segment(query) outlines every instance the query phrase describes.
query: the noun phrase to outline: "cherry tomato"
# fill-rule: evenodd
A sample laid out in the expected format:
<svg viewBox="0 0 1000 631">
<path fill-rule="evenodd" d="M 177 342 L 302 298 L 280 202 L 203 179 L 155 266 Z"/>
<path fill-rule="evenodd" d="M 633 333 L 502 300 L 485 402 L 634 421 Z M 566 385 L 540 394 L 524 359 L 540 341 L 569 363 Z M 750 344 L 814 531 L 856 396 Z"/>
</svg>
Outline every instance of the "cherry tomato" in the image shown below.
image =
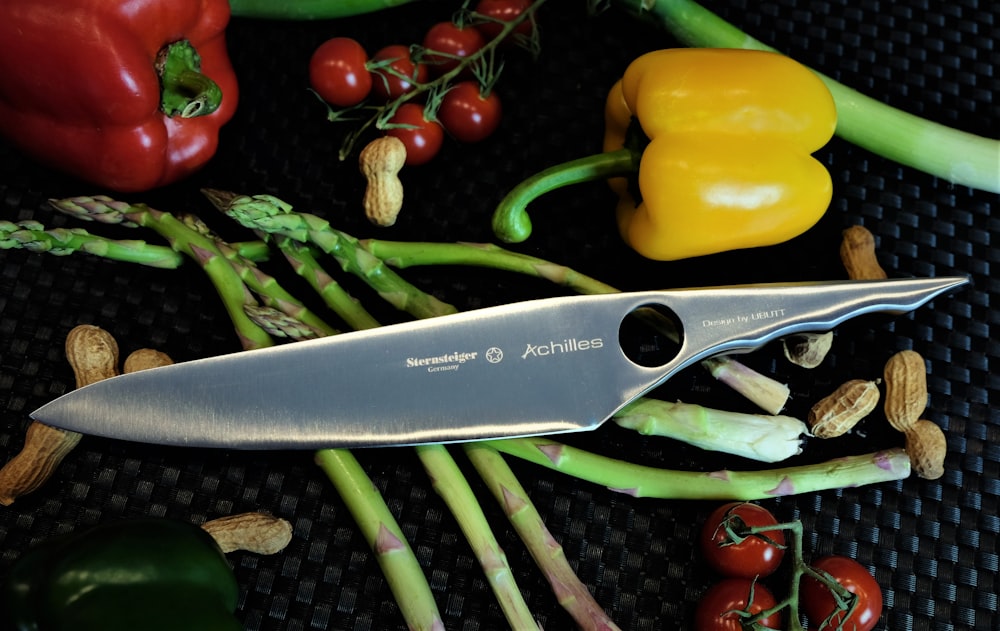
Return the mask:
<svg viewBox="0 0 1000 631">
<path fill-rule="evenodd" d="M 439 122 L 426 120 L 423 106 L 413 103 L 405 103 L 399 107 L 395 114 L 388 122 L 392 125 L 404 125 L 408 127 L 394 127 L 387 129 L 386 134 L 400 138 L 407 150 L 405 164 L 412 166 L 424 164 L 430 161 L 439 151 L 443 143 L 444 131 Z"/>
<path fill-rule="evenodd" d="M 315 50 L 310 60 L 309 69 L 310 84 L 319 96 L 332 105 L 343 107 L 350 107 L 358 104 L 367 98 L 372 88 L 372 78 L 366 66 L 368 59 L 367 51 L 354 38 L 338 37 L 326 41 Z"/>
<path fill-rule="evenodd" d="M 862 631 L 870 631 L 878 623 L 883 607 L 882 591 L 874 577 L 858 562 L 844 556 L 828 556 L 811 563 L 814 569 L 827 573 L 850 592 L 857 596 L 857 605 L 848 618 L 845 611 L 838 611 L 829 622 L 825 622 L 836 611 L 837 606 L 829 587 L 809 575 L 805 577 L 800 586 L 800 605 L 802 610 L 813 624 L 821 631 L 830 631 L 841 628 Z"/>
<path fill-rule="evenodd" d="M 784 556 L 786 539 L 782 529 L 770 530 L 755 534 L 746 533 L 748 527 L 764 527 L 777 524 L 777 519 L 766 509 L 753 503 L 733 502 L 720 506 L 712 512 L 702 529 L 699 542 L 703 553 L 708 563 L 716 572 L 731 577 L 751 578 L 768 576 L 778 568 Z M 738 537 L 734 540 L 730 535 L 730 531 Z"/>
<path fill-rule="evenodd" d="M 699 631 L 743 631 L 743 618 L 735 612 L 745 611 L 753 615 L 772 608 L 777 604 L 775 597 L 764 585 L 743 578 L 727 578 L 714 585 L 703 595 L 697 607 L 695 617 L 695 628 Z M 762 628 L 780 629 L 782 616 L 779 610 L 758 622 Z"/>
<path fill-rule="evenodd" d="M 422 63 L 415 64 L 411 58 L 409 46 L 396 44 L 384 47 L 375 53 L 372 57 L 373 64 L 381 64 L 381 67 L 373 67 L 371 72 L 373 76 L 373 91 L 376 95 L 385 100 L 392 100 L 412 90 L 415 84 L 426 82 L 428 78 L 428 70 L 426 65 Z M 390 72 L 390 68 L 395 72 Z"/>
<path fill-rule="evenodd" d="M 508 22 L 512 21 L 524 13 L 531 4 L 531 0 L 481 0 L 475 5 L 474 12 L 492 19 L 475 24 L 477 28 L 488 41 L 496 38 L 503 28 L 502 22 Z M 519 34 L 529 37 L 532 29 L 530 20 L 526 20 L 513 30 L 512 35 Z"/>
<path fill-rule="evenodd" d="M 462 58 L 467 58 L 481 49 L 486 42 L 479 30 L 472 26 L 459 26 L 451 22 L 440 22 L 431 27 L 426 34 L 423 43 L 424 48 L 428 51 L 425 57 L 430 72 L 437 75 L 442 75 L 456 68 L 460 63 Z M 445 53 L 441 55 L 434 55 L 433 52 Z"/>
<path fill-rule="evenodd" d="M 500 100 L 495 91 L 491 91 L 485 98 L 481 95 L 480 87 L 476 81 L 464 81 L 456 84 L 444 95 L 438 113 L 438 118 L 448 133 L 460 142 L 471 143 L 480 141 L 491 135 L 500 124 L 502 111 Z"/>
</svg>

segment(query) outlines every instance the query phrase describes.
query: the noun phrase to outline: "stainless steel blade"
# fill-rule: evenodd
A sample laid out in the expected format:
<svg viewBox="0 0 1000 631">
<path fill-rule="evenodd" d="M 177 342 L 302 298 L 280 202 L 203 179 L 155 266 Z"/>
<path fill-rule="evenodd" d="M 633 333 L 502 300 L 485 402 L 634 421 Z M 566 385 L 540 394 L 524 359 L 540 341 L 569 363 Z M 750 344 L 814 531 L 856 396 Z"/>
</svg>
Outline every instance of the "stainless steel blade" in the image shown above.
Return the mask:
<svg viewBox="0 0 1000 631">
<path fill-rule="evenodd" d="M 969 281 L 957 278 L 763 285 L 568 297 L 532 301 L 196 361 L 116 377 L 73 391 L 33 412 L 36 420 L 77 432 L 159 444 L 250 449 L 306 449 L 435 443 L 568 432 L 594 429 L 630 401 L 656 387 L 678 371 L 712 354 L 749 351 L 790 332 L 829 330 L 850 317 L 872 312 L 905 312 Z M 664 307 L 677 318 L 681 338 L 676 357 L 658 367 L 641 366 L 627 357 L 619 341 L 620 326 L 629 314 L 649 305 Z"/>
</svg>

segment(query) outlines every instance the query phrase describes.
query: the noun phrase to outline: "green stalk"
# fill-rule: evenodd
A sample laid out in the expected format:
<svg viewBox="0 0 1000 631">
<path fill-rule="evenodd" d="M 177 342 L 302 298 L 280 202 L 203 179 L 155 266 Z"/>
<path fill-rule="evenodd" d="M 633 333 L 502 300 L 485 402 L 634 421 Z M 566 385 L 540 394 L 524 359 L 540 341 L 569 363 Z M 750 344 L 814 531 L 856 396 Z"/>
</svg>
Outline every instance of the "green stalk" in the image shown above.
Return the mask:
<svg viewBox="0 0 1000 631">
<path fill-rule="evenodd" d="M 173 250 L 189 256 L 199 264 L 213 284 L 225 307 L 244 349 L 260 348 L 273 345 L 274 341 L 263 329 L 251 320 L 244 310 L 245 306 L 258 306 L 256 301 L 239 276 L 219 250 L 214 240 L 194 230 L 172 215 L 141 204 L 133 205 L 103 196 L 69 198 L 60 200 L 50 200 L 50 204 L 59 211 L 84 220 L 91 220 L 133 227 L 140 226 L 154 230 L 168 242 Z"/>
<path fill-rule="evenodd" d="M 180 217 L 186 226 L 212 240 L 221 254 L 225 257 L 247 287 L 268 306 L 292 319 L 282 319 L 282 324 L 271 331 L 272 336 L 288 327 L 305 326 L 316 334 L 327 335 L 336 334 L 338 331 L 326 323 L 283 287 L 277 279 L 261 270 L 254 262 L 242 256 L 238 250 L 213 233 L 201 219 L 195 216 L 187 214 Z M 264 323 L 276 323 L 275 316 L 264 317 L 259 320 L 248 313 L 256 321 Z M 288 337 L 287 332 L 278 336 Z"/>
<path fill-rule="evenodd" d="M 245 306 L 244 311 L 252 321 L 262 328 L 273 338 L 284 338 L 296 341 L 308 340 L 333 334 L 326 331 L 321 331 L 306 324 L 297 318 L 281 310 L 268 306 Z"/>
<path fill-rule="evenodd" d="M 230 0 L 231 16 L 273 20 L 315 20 L 341 18 L 375 12 L 414 2 L 416 0 L 290 0 L 286 1 L 274 0 Z"/>
<path fill-rule="evenodd" d="M 154 245 L 138 240 L 113 240 L 91 234 L 83 229 L 71 229 L 59 228 L 46 230 L 41 223 L 31 220 L 16 222 L 0 221 L 0 249 L 23 249 L 33 252 L 62 256 L 80 252 L 108 259 L 165 269 L 174 269 L 180 266 L 184 259 L 180 254 L 167 247 Z"/>
<path fill-rule="evenodd" d="M 441 631 L 445 628 L 425 575 L 398 524 L 378 491 L 353 455 L 348 450 L 326 449 L 316 453 L 316 462 L 323 469 L 345 503 L 381 567 L 409 629 Z"/>
<path fill-rule="evenodd" d="M 419 458 L 430 475 L 434 489 L 443 499 L 456 519 L 466 538 L 477 557 L 487 577 L 489 583 L 512 629 L 539 628 L 517 586 L 506 556 L 498 543 L 474 493 L 446 447 L 442 445 L 424 445 L 416 448 Z"/>
<path fill-rule="evenodd" d="M 334 228 L 326 221 L 314 215 L 292 211 L 292 206 L 275 197 L 267 195 L 246 196 L 220 191 L 208 191 L 204 192 L 216 207 L 245 227 L 275 235 L 281 235 L 303 243 L 311 243 L 338 261 L 344 271 L 351 273 L 362 279 L 392 305 L 418 318 L 433 317 L 457 312 L 455 307 L 417 289 L 396 274 L 380 260 L 362 249 L 355 238 Z"/>
<path fill-rule="evenodd" d="M 492 268 L 545 279 L 583 294 L 595 294 L 616 293 L 617 289 L 565 266 L 528 255 L 514 252 L 489 243 L 444 243 L 387 241 L 375 239 L 359 240 L 360 246 L 392 267 L 402 269 L 415 266 L 430 265 L 463 265 Z"/>
<path fill-rule="evenodd" d="M 667 499 L 736 500 L 755 500 L 905 479 L 910 473 L 910 461 L 903 449 L 891 449 L 874 453 L 837 458 L 821 463 L 766 470 L 744 472 L 723 470 L 708 472 L 679 471 L 639 465 L 600 455 L 544 438 L 520 438 L 485 442 L 496 450 L 571 476 L 637 497 L 651 497 Z"/>
<path fill-rule="evenodd" d="M 694 404 L 669 402 L 648 398 L 641 398 L 614 415 L 613 420 L 619 425 L 645 435 L 668 437 L 708 450 L 723 452 L 763 462 L 775 463 L 801 453 L 801 437 L 809 433 L 806 424 L 794 417 L 748 414 L 717 410 Z"/>
<path fill-rule="evenodd" d="M 1000 141 L 957 130 L 897 109 L 854 90 L 827 76 L 817 73 L 830 91 L 835 101 L 838 117 L 836 134 L 847 141 L 883 157 L 957 184 L 996 193 L 1000 192 Z M 663 27 L 684 44 L 695 47 L 740 48 L 778 52 L 771 47 L 755 39 L 692 0 L 612 0 L 626 11 L 640 18 L 649 20 Z"/>
<path fill-rule="evenodd" d="M 566 558 L 562 547 L 550 533 L 528 495 L 506 463 L 496 450 L 482 443 L 469 443 L 464 446 L 467 455 L 500 505 L 549 583 L 561 606 L 570 614 L 581 629 L 610 631 L 618 628 L 596 601 L 585 585 L 580 580 Z"/>
<path fill-rule="evenodd" d="M 725 384 L 749 400 L 754 402 L 765 411 L 776 416 L 784 407 L 790 395 L 790 388 L 786 385 L 771 379 L 759 379 L 760 374 L 729 356 L 718 356 L 704 360 L 700 363 L 716 379 Z"/>
<path fill-rule="evenodd" d="M 201 57 L 189 41 L 179 40 L 167 45 L 159 54 L 155 65 L 158 73 L 161 87 L 161 111 L 168 117 L 178 116 L 185 119 L 209 115 L 217 110 L 222 103 L 223 95 L 219 86 L 210 78 L 201 72 Z"/>
<path fill-rule="evenodd" d="M 512 189 L 499 203 L 492 216 L 492 227 L 495 235 L 505 243 L 523 243 L 532 233 L 532 224 L 526 209 L 528 204 L 541 195 L 569 185 L 630 175 L 638 171 L 641 154 L 631 149 L 621 149 L 574 160 L 550 167 L 526 179 Z"/>
<path fill-rule="evenodd" d="M 492 589 L 511 627 L 516 629 L 533 628 L 537 626 L 517 586 L 511 569 L 471 488 L 444 445 L 431 444 L 416 447 L 416 451 L 437 492 L 445 502 L 456 519 L 477 558 Z M 295 321 L 286 324 L 280 313 L 273 314 L 261 313 L 261 324 L 276 335 L 289 337 L 296 340 L 312 338 L 311 331 L 302 329 Z M 388 580 L 403 583 L 408 579 L 405 573 L 400 576 L 394 575 Z M 387 572 L 394 571 L 400 564 L 393 564 L 382 569 Z M 345 471 L 338 467 L 330 474 L 340 476 Z M 369 316 L 374 327 L 380 325 Z M 268 316 L 275 316 L 274 321 Z"/>
<path fill-rule="evenodd" d="M 277 242 L 279 248 L 298 275 L 303 278 L 334 312 L 352 328 L 356 330 L 375 328 L 380 324 L 325 270 L 316 259 L 311 249 L 291 239 L 279 238 Z"/>
<path fill-rule="evenodd" d="M 548 280 L 558 285 L 586 294 L 617 293 L 618 289 L 576 271 L 571 268 L 528 255 L 513 252 L 492 244 L 408 242 L 399 242 L 369 239 L 358 242 L 363 248 L 389 265 L 399 268 L 423 265 L 463 265 L 485 267 L 518 273 Z M 727 357 L 705 360 L 702 364 L 714 377 L 732 388 L 770 414 L 775 415 L 782 410 L 790 394 L 787 386 L 742 364 L 735 359 Z M 680 338 L 671 323 L 652 310 L 636 315 L 649 316 L 648 323 L 675 342 Z"/>
</svg>

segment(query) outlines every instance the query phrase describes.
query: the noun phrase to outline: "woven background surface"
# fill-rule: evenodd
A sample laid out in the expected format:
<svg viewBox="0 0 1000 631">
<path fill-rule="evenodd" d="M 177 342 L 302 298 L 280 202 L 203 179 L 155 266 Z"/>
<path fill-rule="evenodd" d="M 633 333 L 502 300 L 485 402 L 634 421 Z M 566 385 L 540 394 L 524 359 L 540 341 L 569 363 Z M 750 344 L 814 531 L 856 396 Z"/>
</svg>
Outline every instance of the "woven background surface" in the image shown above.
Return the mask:
<svg viewBox="0 0 1000 631">
<path fill-rule="evenodd" d="M 814 372 L 790 367 L 773 347 L 747 357 L 747 363 L 791 384 L 790 414 L 803 416 L 811 403 L 848 378 L 878 378 L 887 357 L 904 348 L 915 348 L 929 360 L 930 406 L 925 416 L 945 428 L 949 449 L 944 477 L 787 497 L 764 502 L 780 518 L 804 522 L 806 555 L 847 554 L 873 570 L 887 603 L 880 629 L 997 629 L 1000 415 L 993 407 L 1000 383 L 995 373 L 998 282 L 991 273 L 1000 260 L 996 196 L 950 185 L 835 139 L 818 154 L 834 176 L 832 209 L 814 229 L 783 246 L 676 263 L 645 262 L 620 245 L 611 222 L 614 199 L 601 183 L 560 191 L 535 205 L 535 236 L 515 249 L 564 263 L 625 290 L 748 282 L 844 278 L 837 254 L 841 229 L 862 222 L 878 237 L 880 263 L 893 276 L 971 274 L 974 286 L 910 315 L 891 320 L 861 318 L 839 329 L 830 358 Z M 491 208 L 515 183 L 544 167 L 600 150 L 605 91 L 637 54 L 677 44 L 667 34 L 613 11 L 591 19 L 577 0 L 553 0 L 541 9 L 542 51 L 537 61 L 511 52 L 499 86 L 505 105 L 504 125 L 494 139 L 468 148 L 449 142 L 433 164 L 404 171 L 407 205 L 397 227 L 377 231 L 360 214 L 361 182 L 353 162 L 338 163 L 336 156 L 344 128 L 327 122 L 321 105 L 306 89 L 306 63 L 314 47 L 331 35 L 353 35 L 372 51 L 386 44 L 419 42 L 428 26 L 450 16 L 456 2 L 430 2 L 336 22 L 296 24 L 233 20 L 228 41 L 242 87 L 241 106 L 210 166 L 189 181 L 132 199 L 169 211 L 195 211 L 226 236 L 247 237 L 214 213 L 198 193 L 200 186 L 277 195 L 361 238 L 489 241 Z M 86 437 L 44 488 L 0 510 L 0 575 L 28 547 L 49 536 L 120 518 L 157 514 L 196 522 L 240 511 L 268 510 L 293 522 L 295 539 L 286 551 L 274 556 L 230 555 L 244 592 L 238 613 L 247 629 L 396 629 L 404 626 L 386 582 L 341 500 L 307 453 L 243 453 L 166 449 Z M 139 347 L 157 347 L 180 361 L 239 350 L 235 336 L 211 287 L 194 265 L 166 272 L 82 256 L 61 257 L 0 250 L 0 461 L 19 452 L 29 412 L 74 385 L 62 352 L 66 332 L 79 323 L 97 324 L 115 335 L 124 354 Z M 761 39 L 854 88 L 913 113 L 978 134 L 997 137 L 999 33 L 995 1 L 708 1 L 704 5 Z M 513 460 L 511 464 L 582 579 L 622 629 L 690 629 L 696 599 L 715 579 L 700 560 L 692 542 L 715 503 L 636 499 Z M 392 509 L 424 566 L 448 629 L 502 629 L 506 624 L 468 546 L 410 449 L 383 449 L 357 454 Z M 51 227 L 81 225 L 46 208 L 46 198 L 106 192 L 44 170 L 0 142 L 0 218 L 37 220 Z M 477 269 L 413 269 L 405 277 L 464 309 L 559 292 L 544 282 Z M 761 466 L 609 427 L 572 443 L 646 464 L 704 470 Z M 536 617 L 549 630 L 571 625 L 498 507 L 470 468 L 469 475 Z M 903 444 L 878 411 L 851 436 L 831 442 L 811 441 L 796 462 L 811 462 Z M 662 396 L 739 409 L 746 406 L 700 370 L 691 369 L 663 388 Z M 156 235 L 122 229 L 105 235 L 157 241 Z"/>
</svg>

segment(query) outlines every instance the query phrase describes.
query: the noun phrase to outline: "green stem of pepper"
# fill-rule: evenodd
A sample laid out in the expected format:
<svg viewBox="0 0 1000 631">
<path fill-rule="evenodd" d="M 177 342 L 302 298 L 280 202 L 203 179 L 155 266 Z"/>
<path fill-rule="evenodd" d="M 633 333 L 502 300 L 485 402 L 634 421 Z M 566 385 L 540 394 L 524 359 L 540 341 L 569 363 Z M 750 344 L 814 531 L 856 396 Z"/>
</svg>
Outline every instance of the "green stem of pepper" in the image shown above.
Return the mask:
<svg viewBox="0 0 1000 631">
<path fill-rule="evenodd" d="M 161 110 L 168 116 L 179 116 L 183 118 L 191 118 L 208 115 L 216 111 L 221 104 L 223 96 L 220 88 L 213 80 L 201 73 L 201 58 L 193 46 L 185 39 L 168 45 L 161 51 L 156 64 L 161 86 Z"/>
<path fill-rule="evenodd" d="M 1000 189 L 1000 141 L 953 129 L 892 107 L 865 95 L 821 73 L 817 73 L 834 97 L 838 119 L 835 134 L 849 142 L 881 156 L 957 184 L 997 193 Z M 660 0 L 656 2 L 641 0 L 615 0 L 627 12 L 660 25 L 684 44 L 693 47 L 738 48 L 779 52 L 690 0 Z"/>
<path fill-rule="evenodd" d="M 544 194 L 569 185 L 635 174 L 639 168 L 640 154 L 630 149 L 619 149 L 574 160 L 550 167 L 530 177 L 519 184 L 507 194 L 494 211 L 492 222 L 493 231 L 500 240 L 509 243 L 519 243 L 525 241 L 531 234 L 532 224 L 526 208 L 529 203 Z"/>
</svg>

